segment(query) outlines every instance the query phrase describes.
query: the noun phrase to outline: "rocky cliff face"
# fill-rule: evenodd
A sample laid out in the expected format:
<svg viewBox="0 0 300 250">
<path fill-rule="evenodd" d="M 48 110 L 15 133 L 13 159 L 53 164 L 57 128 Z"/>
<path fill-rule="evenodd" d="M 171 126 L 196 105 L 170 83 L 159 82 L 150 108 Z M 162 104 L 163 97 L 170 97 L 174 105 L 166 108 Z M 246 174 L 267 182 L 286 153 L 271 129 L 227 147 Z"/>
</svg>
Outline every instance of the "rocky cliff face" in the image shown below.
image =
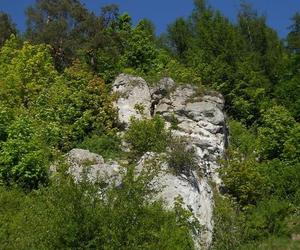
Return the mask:
<svg viewBox="0 0 300 250">
<path fill-rule="evenodd" d="M 176 121 L 176 127 L 171 130 L 173 136 L 185 137 L 191 146 L 195 148 L 197 159 L 197 169 L 187 176 L 186 174 L 175 175 L 168 171 L 168 165 L 162 161 L 161 166 L 162 172 L 153 180 L 162 188 L 157 197 L 165 200 L 167 207 L 172 207 L 176 197 L 181 196 L 185 207 L 191 211 L 195 217 L 205 229 L 193 234 L 196 248 L 206 248 L 210 245 L 212 240 L 213 220 L 213 210 L 214 204 L 211 183 L 221 184 L 216 170 L 219 168 L 218 159 L 223 156 L 226 143 L 226 132 L 225 119 L 223 110 L 224 106 L 224 99 L 220 94 L 214 93 L 205 95 L 201 95 L 196 87 L 190 86 L 177 86 L 171 78 L 163 78 L 157 85 L 157 87 L 149 87 L 147 83 L 142 78 L 121 74 L 115 81 L 113 85 L 113 92 L 117 93 L 118 98 L 115 104 L 119 112 L 119 120 L 123 123 L 125 128 L 129 126 L 131 115 L 140 119 L 143 112 L 143 117 L 150 117 L 156 114 L 163 116 L 167 122 L 167 124 L 171 129 L 171 123 Z M 81 162 L 90 158 L 94 158 L 94 164 L 92 164 L 92 173 L 91 180 L 97 173 L 105 177 L 109 180 L 117 178 L 118 173 L 122 171 L 117 162 L 105 163 L 102 158 L 85 151 L 75 150 L 70 151 L 69 158 L 72 166 L 71 171 L 77 177 L 82 169 L 80 168 Z M 147 159 L 155 157 L 155 154 L 149 152 L 144 155 L 139 162 L 137 168 L 142 169 Z"/>
</svg>

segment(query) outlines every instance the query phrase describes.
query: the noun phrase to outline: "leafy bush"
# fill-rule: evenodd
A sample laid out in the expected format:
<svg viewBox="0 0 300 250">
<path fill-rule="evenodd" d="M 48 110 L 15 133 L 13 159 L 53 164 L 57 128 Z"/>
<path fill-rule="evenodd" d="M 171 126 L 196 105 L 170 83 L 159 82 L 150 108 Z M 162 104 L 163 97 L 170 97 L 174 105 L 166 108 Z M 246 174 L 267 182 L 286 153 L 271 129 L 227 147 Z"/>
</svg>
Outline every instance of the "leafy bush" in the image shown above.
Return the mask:
<svg viewBox="0 0 300 250">
<path fill-rule="evenodd" d="M 299 122 L 291 131 L 289 136 L 285 142 L 284 144 L 283 155 L 282 155 L 285 160 L 287 161 L 296 162 L 300 162 L 300 127 Z"/>
<path fill-rule="evenodd" d="M 135 156 L 140 156 L 149 151 L 154 152 L 163 152 L 167 146 L 169 137 L 169 132 L 165 128 L 165 121 L 160 116 L 156 116 L 151 119 L 138 120 L 132 117 L 129 128 L 125 135 L 125 139 L 130 145 L 132 151 Z"/>
<path fill-rule="evenodd" d="M 247 212 L 246 224 L 246 228 L 245 228 L 248 240 L 256 240 L 266 238 L 270 235 L 283 236 L 288 236 L 287 226 L 285 219 L 290 212 L 290 207 L 289 203 L 272 197 L 273 198 L 267 198 L 259 202 L 256 207 L 249 208 Z"/>
<path fill-rule="evenodd" d="M 0 182 L 9 185 L 17 184 L 21 187 L 29 190 L 37 187 L 42 184 L 46 184 L 48 175 L 47 167 L 49 163 L 49 150 L 39 136 L 39 128 L 35 121 L 26 115 L 21 115 L 8 127 L 8 139 L 2 144 L 2 148 L 0 152 Z"/>
<path fill-rule="evenodd" d="M 52 185 L 26 195 L 14 189 L 10 190 L 0 187 L 0 244 L 3 249 L 134 249 L 179 249 L 194 249 L 192 239 L 189 233 L 190 225 L 187 219 L 185 210 L 177 206 L 175 211 L 164 209 L 161 202 L 149 203 L 149 196 L 153 194 L 150 187 L 152 173 L 145 173 L 138 177 L 134 177 L 133 168 L 124 176 L 122 187 L 113 187 L 107 191 L 107 196 L 104 200 L 98 193 L 102 191 L 100 186 L 91 184 L 85 181 L 75 184 L 73 180 L 67 176 L 59 177 L 53 181 Z"/>
<path fill-rule="evenodd" d="M 58 122 L 62 128 L 62 136 L 64 139 L 61 146 L 64 151 L 69 150 L 77 144 L 81 142 L 85 137 L 91 134 L 100 134 L 112 132 L 116 117 L 116 111 L 113 107 L 112 102 L 112 97 L 109 93 L 102 79 L 95 76 L 79 63 L 75 62 L 73 66 L 65 70 L 63 77 L 58 80 L 50 87 L 42 92 L 36 102 L 33 108 L 33 112 L 39 119 L 50 122 Z"/>
<path fill-rule="evenodd" d="M 270 159 L 279 158 L 283 151 L 285 142 L 288 138 L 292 129 L 293 129 L 296 124 L 294 119 L 287 109 L 281 106 L 275 106 L 269 109 L 263 113 L 262 118 L 262 123 L 258 130 L 258 147 L 260 155 L 263 159 Z"/>
<path fill-rule="evenodd" d="M 214 196 L 214 200 L 215 204 L 214 211 L 214 225 L 213 240 L 212 249 L 217 250 L 229 250 L 236 249 L 242 244 L 245 219 L 243 214 L 239 210 L 237 205 L 232 201 L 231 197 L 219 195 L 215 189 Z"/>
<path fill-rule="evenodd" d="M 230 147 L 236 150 L 237 150 L 245 156 L 252 156 L 255 150 L 255 146 L 256 138 L 254 134 L 249 130 L 240 122 L 233 120 L 232 119 L 229 123 L 229 131 L 230 137 L 229 139 L 230 143 Z"/>
<path fill-rule="evenodd" d="M 242 155 L 237 151 L 232 150 L 228 152 L 227 156 L 228 156 L 227 160 L 223 160 L 223 166 L 220 170 L 221 177 L 227 189 L 229 194 L 236 198 L 238 203 L 243 206 L 254 205 L 260 199 L 270 191 L 269 182 L 268 176 L 263 175 L 260 171 L 260 165 L 253 156 L 245 160 L 243 155 Z"/>
<path fill-rule="evenodd" d="M 12 122 L 13 118 L 13 114 L 12 109 L 7 107 L 7 106 L 0 103 L 0 142 L 6 140 L 8 135 L 7 132 L 9 124 Z"/>
<path fill-rule="evenodd" d="M 271 194 L 281 200 L 288 200 L 292 204 L 300 205 L 300 163 L 290 164 L 290 161 L 286 162 L 277 159 L 261 163 L 260 171 L 261 175 L 267 177 L 269 181 L 269 189 Z"/>
<path fill-rule="evenodd" d="M 133 68 L 143 73 L 146 73 L 155 66 L 155 60 L 158 55 L 158 51 L 150 36 L 144 31 L 139 27 L 137 27 L 131 31 L 129 36 L 126 40 L 125 52 L 121 59 L 125 68 Z"/>
<path fill-rule="evenodd" d="M 189 146 L 187 142 L 182 139 L 173 139 L 170 144 L 171 151 L 170 152 L 168 158 L 168 164 L 171 169 L 178 175 L 180 174 L 184 174 L 188 176 L 191 174 L 191 171 L 196 169 L 197 165 L 197 160 L 194 148 L 190 147 Z"/>
<path fill-rule="evenodd" d="M 32 45 L 25 41 L 23 45 L 19 50 L 17 38 L 16 40 L 13 36 L 4 46 L 1 50 L 0 55 L 0 77 L 2 81 L 1 83 L 0 94 L 1 100 L 12 106 L 23 106 L 28 107 L 32 105 L 41 91 L 54 83 L 58 75 L 57 71 L 54 69 L 53 62 L 49 49 L 46 45 Z"/>
<path fill-rule="evenodd" d="M 104 159 L 114 159 L 121 155 L 121 149 L 120 147 L 121 143 L 120 137 L 119 139 L 116 135 L 103 135 L 101 136 L 93 135 L 90 137 L 85 138 L 83 142 L 79 145 L 79 147 L 101 155 Z"/>
<path fill-rule="evenodd" d="M 75 61 L 73 66 L 66 69 L 61 75 L 55 68 L 47 45 L 32 45 L 27 42 L 21 44 L 13 37 L 0 49 L 0 139 L 0 180 L 2 184 L 11 185 L 16 184 L 25 189 L 33 189 L 47 182 L 49 161 L 54 159 L 52 152 L 67 151 L 74 147 L 92 134 L 100 135 L 114 133 L 114 126 L 116 118 L 116 111 L 112 105 L 113 97 L 109 94 L 108 89 L 102 80 L 89 71 L 86 66 Z M 17 106 L 17 108 L 10 107 Z"/>
</svg>

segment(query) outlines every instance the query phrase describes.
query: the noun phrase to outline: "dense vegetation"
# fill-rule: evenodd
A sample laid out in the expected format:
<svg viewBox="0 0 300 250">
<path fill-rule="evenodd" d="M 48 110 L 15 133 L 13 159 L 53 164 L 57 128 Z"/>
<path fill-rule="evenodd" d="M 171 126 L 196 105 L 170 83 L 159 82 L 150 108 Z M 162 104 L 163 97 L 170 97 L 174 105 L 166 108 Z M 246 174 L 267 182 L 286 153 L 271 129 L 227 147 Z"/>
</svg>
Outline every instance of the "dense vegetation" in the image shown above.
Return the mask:
<svg viewBox="0 0 300 250">
<path fill-rule="evenodd" d="M 162 76 L 171 76 L 176 82 L 190 83 L 219 91 L 225 96 L 230 134 L 230 144 L 225 157 L 221 174 L 224 184 L 222 196 L 216 196 L 214 249 L 300 249 L 300 241 L 292 241 L 291 236 L 300 234 L 300 54 L 300 13 L 294 13 L 288 35 L 282 41 L 273 29 L 267 25 L 265 16 L 258 13 L 245 3 L 241 4 L 237 22 L 232 23 L 218 11 L 214 10 L 203 0 L 195 0 L 194 10 L 188 18 L 179 18 L 170 24 L 165 34 L 157 38 L 154 25 L 145 18 L 133 27 L 129 13 L 120 13 L 116 5 L 103 6 L 99 16 L 92 13 L 78 0 L 37 0 L 35 4 L 27 9 L 27 30 L 23 33 L 18 32 L 10 17 L 4 13 L 0 13 L 0 218 L 0 245 L 5 249 L 121 249 L 192 249 L 185 212 L 178 206 L 177 211 L 165 211 L 161 203 L 149 204 L 147 198 L 152 191 L 148 189 L 144 179 L 136 180 L 130 175 L 124 177 L 125 188 L 112 188 L 106 202 L 98 197 L 94 187 L 87 183 L 75 184 L 62 172 L 55 179 L 49 175 L 49 165 L 74 147 L 86 148 L 107 158 L 116 158 L 122 156 L 118 134 L 119 126 L 112 103 L 115 97 L 109 94 L 111 84 L 115 76 L 122 72 L 140 75 L 154 82 Z M 154 120 L 134 121 L 126 136 L 136 157 L 149 150 L 163 152 L 169 140 L 168 132 L 163 129 L 164 123 L 158 116 Z M 193 152 L 185 152 L 174 147 L 172 152 L 175 156 L 170 159 L 175 171 L 181 171 L 182 161 L 188 161 L 193 168 Z M 129 192 L 135 194 L 133 199 L 126 196 Z"/>
</svg>

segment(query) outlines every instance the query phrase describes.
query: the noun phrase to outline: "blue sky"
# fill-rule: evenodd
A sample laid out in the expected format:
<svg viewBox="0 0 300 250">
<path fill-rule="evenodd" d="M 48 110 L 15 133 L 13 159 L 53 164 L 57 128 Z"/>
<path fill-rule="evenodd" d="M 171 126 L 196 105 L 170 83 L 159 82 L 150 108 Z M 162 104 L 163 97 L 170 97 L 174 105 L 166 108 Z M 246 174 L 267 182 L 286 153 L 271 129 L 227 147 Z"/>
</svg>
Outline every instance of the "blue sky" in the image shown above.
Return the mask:
<svg viewBox="0 0 300 250">
<path fill-rule="evenodd" d="M 155 24 L 157 29 L 157 33 L 161 33 L 166 29 L 167 25 L 173 21 L 176 17 L 189 15 L 193 7 L 193 0 L 112 0 L 82 0 L 83 3 L 91 10 L 98 14 L 100 11 L 100 7 L 106 4 L 113 3 L 119 4 L 122 12 L 126 11 L 132 16 L 135 24 L 140 18 L 150 18 Z M 248 0 L 259 12 L 267 15 L 269 25 L 278 31 L 281 37 L 285 36 L 287 32 L 287 27 L 291 25 L 290 18 L 296 11 L 300 11 L 300 0 Z M 25 18 L 24 11 L 28 5 L 32 4 L 35 0 L 0 0 L 0 10 L 9 13 L 19 29 L 24 30 L 25 28 Z M 240 0 L 208 0 L 209 4 L 220 11 L 234 22 L 239 6 Z"/>
</svg>

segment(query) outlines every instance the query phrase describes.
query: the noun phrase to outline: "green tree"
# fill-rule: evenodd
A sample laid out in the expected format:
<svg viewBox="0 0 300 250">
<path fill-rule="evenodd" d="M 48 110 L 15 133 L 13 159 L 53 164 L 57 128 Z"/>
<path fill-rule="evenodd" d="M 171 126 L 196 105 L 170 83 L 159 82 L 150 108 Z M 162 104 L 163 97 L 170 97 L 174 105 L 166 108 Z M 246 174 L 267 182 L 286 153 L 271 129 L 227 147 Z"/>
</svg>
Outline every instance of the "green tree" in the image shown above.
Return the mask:
<svg viewBox="0 0 300 250">
<path fill-rule="evenodd" d="M 47 183 L 48 177 L 48 171 L 47 167 L 49 163 L 49 153 L 47 147 L 41 139 L 39 127 L 33 119 L 26 115 L 22 115 L 12 122 L 7 130 L 7 140 L 3 144 L 0 153 L 0 183 L 10 186 L 16 184 L 22 188 L 29 190 L 37 188 L 41 185 Z"/>
<path fill-rule="evenodd" d="M 0 150 L 1 148 L 1 141 L 6 141 L 8 134 L 8 128 L 14 118 L 14 113 L 11 107 L 10 109 L 8 106 L 1 103 L 0 104 Z"/>
<path fill-rule="evenodd" d="M 299 162 L 300 162 L 300 125 L 298 122 L 297 124 L 291 131 L 288 138 L 287 139 L 284 143 L 283 156 L 286 161 Z"/>
<path fill-rule="evenodd" d="M 64 73 L 53 85 L 41 92 L 37 101 L 32 109 L 32 111 L 38 119 L 56 124 L 60 127 L 61 138 L 58 144 L 59 148 L 65 151 L 70 149 L 83 140 L 87 136 L 92 134 L 101 135 L 112 132 L 116 123 L 116 111 L 113 106 L 112 102 L 114 97 L 109 94 L 108 89 L 102 80 L 89 71 L 87 67 L 77 62 L 71 67 L 66 69 Z"/>
<path fill-rule="evenodd" d="M 120 14 L 118 5 L 114 4 L 109 4 L 111 5 L 106 5 L 101 8 L 101 18 L 103 23 L 106 28 L 112 27 L 116 24 Z"/>
<path fill-rule="evenodd" d="M 141 20 L 140 20 L 138 24 L 137 25 L 137 29 L 142 30 L 144 33 L 145 31 L 146 36 L 147 36 L 154 42 L 156 37 L 155 34 L 155 26 L 151 20 L 145 18 Z"/>
<path fill-rule="evenodd" d="M 15 24 L 12 21 L 9 15 L 3 12 L 0 12 L 0 47 L 2 47 L 4 43 L 12 34 L 16 35 L 17 31 Z"/>
<path fill-rule="evenodd" d="M 224 167 L 220 170 L 221 174 L 221 177 L 224 182 L 225 186 L 228 190 L 228 193 L 233 196 L 242 207 L 246 207 L 254 205 L 266 195 L 267 195 L 269 191 L 268 182 L 268 178 L 260 173 L 259 169 L 260 167 L 256 160 L 253 156 L 246 159 L 237 151 L 232 150 L 228 152 L 228 158 L 223 163 Z"/>
<path fill-rule="evenodd" d="M 34 5 L 29 7 L 26 12 L 28 26 L 26 36 L 29 40 L 37 44 L 42 43 L 51 45 L 53 55 L 58 69 L 62 69 L 70 64 L 74 58 L 76 51 L 88 41 L 92 40 L 96 32 L 102 30 L 101 25 L 103 24 L 97 21 L 97 18 L 84 7 L 79 0 L 65 0 L 61 1 L 53 0 L 49 1 L 45 0 L 38 0 Z"/>
<path fill-rule="evenodd" d="M 289 28 L 290 31 L 287 36 L 287 47 L 290 52 L 299 54 L 300 48 L 300 13 L 296 12 L 292 18 L 292 21 L 293 23 Z"/>
<path fill-rule="evenodd" d="M 183 18 L 178 18 L 174 23 L 168 26 L 168 38 L 170 42 L 171 47 L 173 51 L 178 57 L 179 58 L 181 58 L 188 49 L 190 45 L 191 33 L 188 22 Z"/>
<path fill-rule="evenodd" d="M 23 106 L 28 107 L 34 102 L 41 91 L 46 87 L 50 86 L 55 80 L 58 75 L 53 65 L 52 58 L 49 52 L 49 48 L 44 45 L 32 45 L 25 41 L 23 45 L 19 50 L 18 45 L 18 41 L 14 38 L 13 38 L 5 44 L 1 50 L 0 54 L 0 58 L 1 70 L 0 68 L 1 86 L 0 91 L 1 101 L 5 102 L 11 105 Z"/>
<path fill-rule="evenodd" d="M 285 141 L 289 138 L 291 131 L 294 127 L 297 124 L 291 115 L 284 107 L 280 106 L 275 106 L 269 109 L 263 113 L 261 121 L 261 125 L 258 129 L 258 149 L 261 159 L 269 159 L 280 158 L 284 148 Z"/>
<path fill-rule="evenodd" d="M 124 53 L 121 59 L 125 68 L 132 68 L 143 73 L 147 73 L 148 72 L 155 67 L 155 61 L 158 55 L 158 51 L 155 45 L 151 39 L 153 38 L 149 35 L 149 31 L 144 29 L 143 25 L 139 25 L 129 33 L 124 46 Z"/>
<path fill-rule="evenodd" d="M 267 26 L 265 16 L 261 16 L 254 10 L 250 4 L 243 2 L 239 13 L 239 28 L 247 43 L 248 50 L 256 53 L 259 58 L 259 63 L 261 64 L 261 68 L 264 69 L 266 75 L 270 78 L 273 83 L 277 81 L 280 75 L 282 66 L 282 53 L 283 47 L 280 41 L 276 32 Z"/>
</svg>

